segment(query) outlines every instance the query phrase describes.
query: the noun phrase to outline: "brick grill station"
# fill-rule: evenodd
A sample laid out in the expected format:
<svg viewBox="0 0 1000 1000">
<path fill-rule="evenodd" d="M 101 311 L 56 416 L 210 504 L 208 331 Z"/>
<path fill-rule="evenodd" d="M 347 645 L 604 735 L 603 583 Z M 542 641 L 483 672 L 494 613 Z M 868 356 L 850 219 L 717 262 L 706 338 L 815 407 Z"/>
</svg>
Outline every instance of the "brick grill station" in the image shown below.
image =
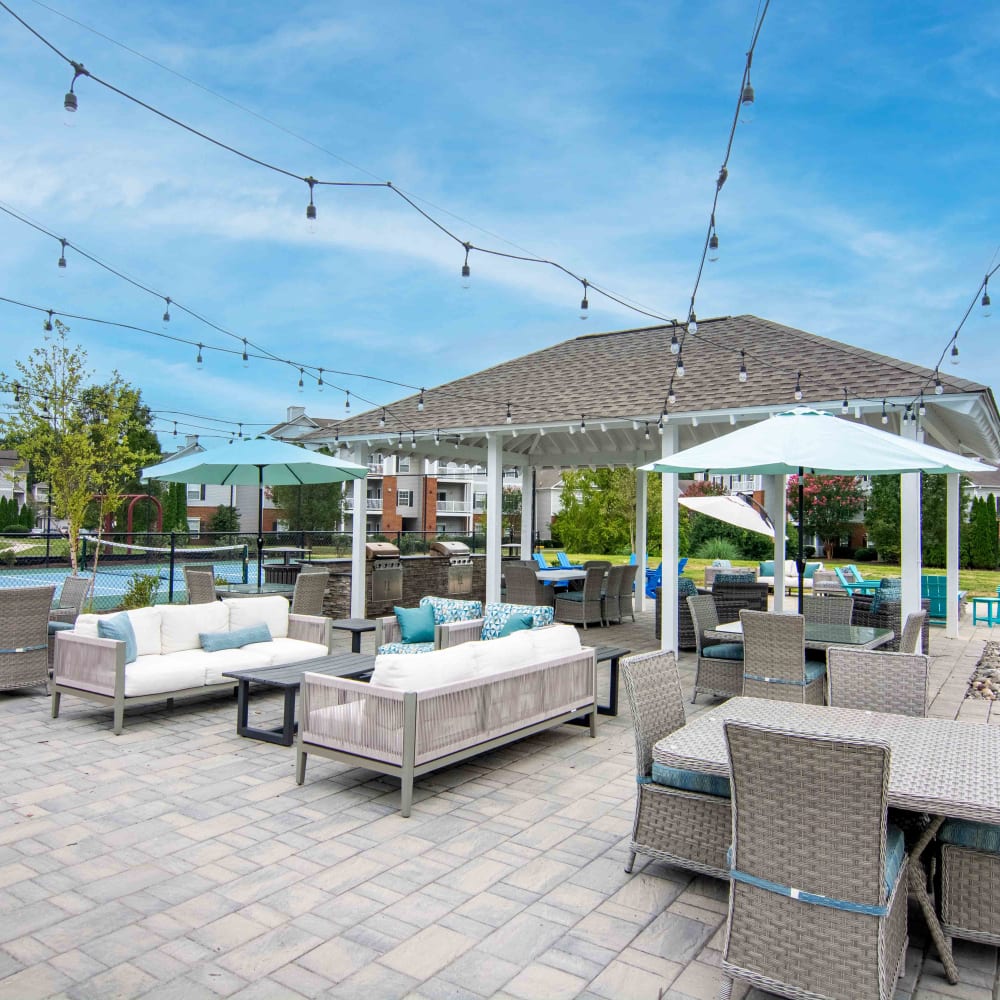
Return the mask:
<svg viewBox="0 0 1000 1000">
<path fill-rule="evenodd" d="M 421 597 L 428 595 L 444 596 L 448 594 L 448 575 L 449 567 L 447 559 L 424 556 L 410 556 L 401 558 L 403 570 L 403 596 L 399 606 L 415 607 Z M 350 617 L 351 577 L 350 559 L 330 564 L 330 576 L 324 600 L 324 614 L 330 618 Z M 470 594 L 453 595 L 460 598 L 484 600 L 486 575 L 485 556 L 472 556 L 473 578 Z M 393 603 L 377 606 L 371 604 L 371 579 L 373 560 L 367 560 L 366 565 L 365 585 L 366 601 L 365 617 L 375 617 L 393 614 Z"/>
</svg>

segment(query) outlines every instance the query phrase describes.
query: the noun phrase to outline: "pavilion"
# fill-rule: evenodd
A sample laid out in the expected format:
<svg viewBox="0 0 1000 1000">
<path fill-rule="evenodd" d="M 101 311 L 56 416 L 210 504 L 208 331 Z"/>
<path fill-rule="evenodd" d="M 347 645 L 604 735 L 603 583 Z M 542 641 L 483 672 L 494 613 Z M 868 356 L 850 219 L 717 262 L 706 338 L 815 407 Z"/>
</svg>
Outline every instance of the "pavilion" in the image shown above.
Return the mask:
<svg viewBox="0 0 1000 1000">
<path fill-rule="evenodd" d="M 432 388 L 303 435 L 303 444 L 348 449 L 354 461 L 365 465 L 372 451 L 396 451 L 414 458 L 467 460 L 487 466 L 487 509 L 500 510 L 503 466 L 521 466 L 524 493 L 530 497 L 536 469 L 611 466 L 635 468 L 802 402 L 997 465 L 1000 461 L 1000 415 L 991 389 L 947 371 L 930 369 L 748 315 L 701 320 L 695 336 L 678 324 L 583 335 Z M 903 613 L 919 608 L 920 548 L 919 475 L 902 476 Z M 957 635 L 959 476 L 948 475 L 948 593 L 948 634 Z M 663 560 L 669 567 L 677 562 L 677 476 L 664 475 L 662 512 Z M 364 518 L 353 518 L 352 615 L 364 616 Z M 487 601 L 499 601 L 501 574 L 501 520 L 487 518 Z M 663 582 L 663 647 L 676 648 L 676 575 L 667 573 Z M 785 476 L 765 476 L 766 507 L 774 523 L 785 523 Z M 637 473 L 637 551 L 646 552 L 646 472 Z M 522 519 L 522 551 L 531 551 L 531 519 Z M 364 509 L 364 482 L 354 481 L 355 510 Z M 778 568 L 784 557 L 784 533 L 778 532 L 775 553 Z M 775 606 L 782 607 L 783 589 L 776 578 Z"/>
</svg>

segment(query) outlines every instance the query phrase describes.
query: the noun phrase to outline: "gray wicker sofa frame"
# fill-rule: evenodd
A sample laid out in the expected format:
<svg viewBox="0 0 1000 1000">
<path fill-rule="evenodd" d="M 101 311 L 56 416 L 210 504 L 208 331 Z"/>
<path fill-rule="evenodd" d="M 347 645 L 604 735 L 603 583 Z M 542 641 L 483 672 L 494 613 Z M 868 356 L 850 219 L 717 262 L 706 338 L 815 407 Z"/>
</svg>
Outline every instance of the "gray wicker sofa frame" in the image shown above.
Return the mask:
<svg viewBox="0 0 1000 1000">
<path fill-rule="evenodd" d="M 588 720 L 591 738 L 596 736 L 596 661 L 594 648 L 582 647 L 571 655 L 418 692 L 405 691 L 354 680 L 305 673 L 301 689 L 300 728 L 296 748 L 296 782 L 304 783 L 308 755 L 316 755 L 401 778 L 401 816 L 410 816 L 415 778 L 576 719 Z"/>
<path fill-rule="evenodd" d="M 61 697 L 65 693 L 113 708 L 113 734 L 120 735 L 124 726 L 125 707 L 165 702 L 171 706 L 175 698 L 202 696 L 209 693 L 236 689 L 234 680 L 143 695 L 125 696 L 126 672 L 125 643 L 118 640 L 92 637 L 61 631 L 56 637 L 52 684 L 51 716 L 55 720 L 59 716 Z M 329 618 L 288 614 L 288 637 L 323 646 L 328 653 L 332 644 L 332 630 Z M 324 655 L 322 650 L 311 655 Z"/>
</svg>

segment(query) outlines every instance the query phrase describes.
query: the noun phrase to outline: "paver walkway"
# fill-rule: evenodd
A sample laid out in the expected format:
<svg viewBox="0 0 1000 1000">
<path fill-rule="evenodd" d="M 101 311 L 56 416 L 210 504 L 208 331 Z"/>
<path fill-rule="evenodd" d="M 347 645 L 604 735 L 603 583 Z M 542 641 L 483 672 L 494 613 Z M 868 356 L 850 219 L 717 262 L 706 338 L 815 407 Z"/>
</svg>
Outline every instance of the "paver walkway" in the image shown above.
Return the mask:
<svg viewBox="0 0 1000 1000">
<path fill-rule="evenodd" d="M 726 884 L 650 862 L 630 876 L 623 871 L 634 808 L 633 742 L 629 719 L 602 717 L 596 741 L 574 726 L 548 732 L 418 781 L 412 818 L 398 816 L 398 782 L 319 758 L 311 759 L 305 786 L 294 784 L 294 750 L 237 738 L 235 698 L 219 697 L 128 713 L 123 736 L 111 735 L 110 713 L 67 696 L 59 720 L 50 720 L 48 699 L 33 693 L 0 694 L 0 802 L 0 1000 L 50 997 L 266 1000 L 305 997 L 411 998 L 603 998 L 647 1000 L 715 997 L 727 895 Z M 897 996 L 917 1000 L 998 1000 L 997 950 L 958 942 L 962 983 L 950 988 L 913 915 L 907 973 Z M 1000 709 L 963 700 L 965 684 L 990 629 L 978 628 L 951 642 L 934 631 L 933 714 L 1000 723 Z M 586 632 L 587 640 L 654 649 L 651 613 L 637 623 Z M 261 695 L 252 706 L 276 717 L 280 697 Z M 685 656 L 681 673 L 690 690 L 692 657 Z"/>
</svg>

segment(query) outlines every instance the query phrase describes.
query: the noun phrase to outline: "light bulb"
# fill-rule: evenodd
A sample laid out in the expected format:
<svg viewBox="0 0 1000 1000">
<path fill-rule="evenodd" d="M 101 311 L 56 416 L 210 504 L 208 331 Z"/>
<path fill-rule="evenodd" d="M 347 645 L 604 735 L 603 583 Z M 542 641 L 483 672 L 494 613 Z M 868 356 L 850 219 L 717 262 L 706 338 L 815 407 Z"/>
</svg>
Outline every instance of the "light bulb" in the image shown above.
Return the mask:
<svg viewBox="0 0 1000 1000">
<path fill-rule="evenodd" d="M 741 96 L 740 117 L 740 122 L 748 124 L 753 121 L 753 113 L 755 97 L 755 93 L 748 74 L 747 81 L 743 88 Z"/>
<path fill-rule="evenodd" d="M 587 294 L 588 282 L 584 279 L 582 283 L 583 287 L 583 297 L 580 304 L 580 311 L 579 318 L 582 320 L 586 320 L 589 315 L 589 304 Z"/>
<path fill-rule="evenodd" d="M 687 327 L 687 333 L 694 337 L 697 333 L 698 327 L 696 316 L 693 310 L 692 310 L 689 316 Z"/>
<path fill-rule="evenodd" d="M 981 300 L 982 314 L 984 318 L 991 316 L 991 300 L 988 291 L 988 276 L 984 281 L 984 287 L 983 295 Z"/>
<path fill-rule="evenodd" d="M 64 274 L 67 266 L 65 253 L 67 242 L 65 239 L 60 239 L 61 247 L 61 252 L 58 260 L 57 265 L 60 270 L 60 274 Z"/>
<path fill-rule="evenodd" d="M 676 369 L 676 373 L 678 377 L 683 378 L 685 374 L 685 369 L 682 357 L 681 355 L 678 355 L 678 359 Z"/>
<path fill-rule="evenodd" d="M 680 349 L 680 345 L 675 331 L 672 335 L 670 345 L 670 352 L 675 355 L 679 353 Z"/>
<path fill-rule="evenodd" d="M 956 342 L 952 346 L 950 354 L 950 360 L 952 365 L 957 365 L 960 363 L 959 350 Z"/>
<path fill-rule="evenodd" d="M 942 384 L 939 376 L 936 371 L 935 375 L 934 388 L 934 392 L 936 395 L 940 395 L 944 393 L 944 388 Z"/>
<path fill-rule="evenodd" d="M 741 363 L 739 371 L 739 381 L 745 384 L 748 380 L 748 373 L 745 364 L 745 351 L 741 349 Z"/>
<path fill-rule="evenodd" d="M 708 260 L 711 262 L 716 262 L 719 258 L 719 242 L 717 234 L 713 231 L 709 239 L 708 246 Z"/>
<path fill-rule="evenodd" d="M 196 359 L 196 367 L 199 371 L 203 370 L 203 361 L 202 350 L 203 346 L 200 342 L 198 345 L 198 351 Z"/>
</svg>

